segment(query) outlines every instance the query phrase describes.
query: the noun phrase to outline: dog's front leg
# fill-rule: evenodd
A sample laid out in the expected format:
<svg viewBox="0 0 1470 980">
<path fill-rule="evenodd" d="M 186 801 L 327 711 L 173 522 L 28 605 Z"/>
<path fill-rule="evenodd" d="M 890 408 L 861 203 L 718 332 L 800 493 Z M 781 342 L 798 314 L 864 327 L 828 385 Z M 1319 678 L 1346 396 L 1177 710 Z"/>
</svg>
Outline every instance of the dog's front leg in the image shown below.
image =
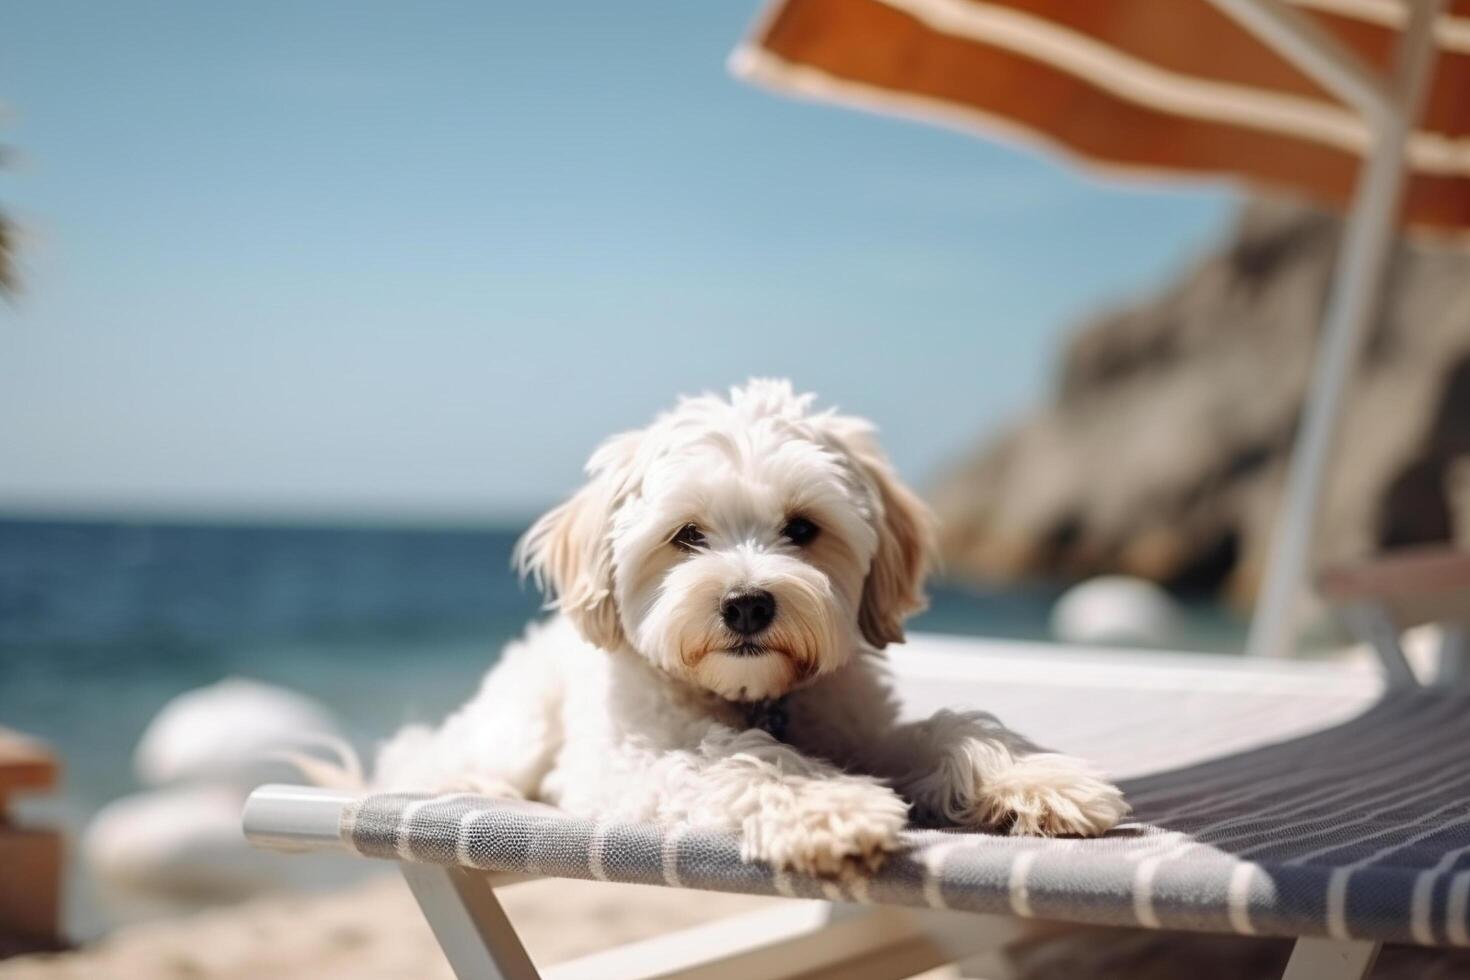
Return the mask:
<svg viewBox="0 0 1470 980">
<path fill-rule="evenodd" d="M 665 826 L 690 825 L 725 829 L 739 834 L 744 860 L 768 862 L 778 869 L 831 876 L 876 868 L 897 845 L 907 817 L 907 805 L 894 790 L 875 778 L 851 775 L 827 763 L 805 755 L 759 730 L 738 731 L 721 726 L 708 732 L 695 750 L 669 752 L 644 769 L 636 791 L 651 805 L 649 815 Z M 624 793 L 621 806 L 634 802 Z"/>
<path fill-rule="evenodd" d="M 786 738 L 812 754 L 838 762 L 848 770 L 881 776 L 912 804 L 915 821 L 933 825 L 985 829 L 1004 829 L 1014 834 L 1095 835 L 1111 829 L 1129 810 L 1119 791 L 1083 760 L 1042 750 L 986 713 L 941 711 L 925 721 L 899 722 L 899 706 L 881 673 L 861 661 L 792 696 Z"/>
<path fill-rule="evenodd" d="M 807 756 L 758 730 L 711 734 L 701 746 L 704 763 L 691 790 L 686 816 L 697 822 L 720 820 L 740 834 L 744 859 L 766 861 L 780 869 L 827 875 L 875 869 L 895 846 L 907 819 L 907 805 L 894 790 L 873 778 L 850 775 L 829 764 Z"/>
<path fill-rule="evenodd" d="M 941 711 L 928 720 L 895 726 L 884 746 L 897 789 L 913 803 L 917 820 L 942 825 L 1005 830 L 1012 834 L 1098 836 L 1115 826 L 1130 810 L 1120 791 L 1089 764 L 1074 757 L 1042 750 L 986 713 Z"/>
</svg>

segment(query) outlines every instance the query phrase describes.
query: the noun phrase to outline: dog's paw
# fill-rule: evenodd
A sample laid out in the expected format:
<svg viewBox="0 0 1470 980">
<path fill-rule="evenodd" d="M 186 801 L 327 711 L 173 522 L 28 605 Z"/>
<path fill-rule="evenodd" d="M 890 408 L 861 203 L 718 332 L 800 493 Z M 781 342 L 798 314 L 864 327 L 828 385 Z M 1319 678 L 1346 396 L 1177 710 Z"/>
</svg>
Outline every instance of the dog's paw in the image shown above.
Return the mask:
<svg viewBox="0 0 1470 980">
<path fill-rule="evenodd" d="M 1097 836 L 1109 831 L 1131 811 L 1120 790 L 1084 761 L 1062 754 L 1038 753 L 1016 758 L 1011 764 L 987 776 L 969 809 L 970 823 L 993 828 L 1003 828 L 1013 835 L 1056 836 Z"/>
<path fill-rule="evenodd" d="M 744 823 L 743 842 L 746 860 L 766 861 L 777 869 L 837 878 L 876 870 L 900 842 L 900 833 L 907 823 L 907 805 L 893 790 L 874 781 L 854 778 L 810 780 L 779 805 L 767 807 Z"/>
</svg>

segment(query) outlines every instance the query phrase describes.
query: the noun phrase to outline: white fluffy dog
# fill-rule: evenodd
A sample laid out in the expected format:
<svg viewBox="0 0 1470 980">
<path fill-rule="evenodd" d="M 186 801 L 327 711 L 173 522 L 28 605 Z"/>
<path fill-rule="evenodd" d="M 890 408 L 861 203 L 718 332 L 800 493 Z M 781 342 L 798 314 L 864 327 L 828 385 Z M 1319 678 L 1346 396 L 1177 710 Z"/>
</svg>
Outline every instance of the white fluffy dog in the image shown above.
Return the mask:
<svg viewBox="0 0 1470 980">
<path fill-rule="evenodd" d="M 537 521 L 518 545 L 518 566 L 544 587 L 561 614 L 508 647 L 476 696 L 435 730 L 414 726 L 400 732 L 380 752 L 374 782 L 383 787 L 536 798 L 588 817 L 727 828 L 741 836 L 744 856 L 783 869 L 831 875 L 880 863 L 910 816 L 928 824 L 1035 834 L 1100 834 L 1128 812 L 1120 792 L 1080 760 L 1039 750 L 986 714 L 942 712 L 925 721 L 900 723 L 879 650 L 903 639 L 903 619 L 923 607 L 922 583 L 932 544 L 931 518 L 919 500 L 898 482 L 862 419 L 817 411 L 785 381 L 752 381 L 729 396 L 686 398 L 647 428 L 614 436 L 593 453 L 584 489 Z"/>
</svg>

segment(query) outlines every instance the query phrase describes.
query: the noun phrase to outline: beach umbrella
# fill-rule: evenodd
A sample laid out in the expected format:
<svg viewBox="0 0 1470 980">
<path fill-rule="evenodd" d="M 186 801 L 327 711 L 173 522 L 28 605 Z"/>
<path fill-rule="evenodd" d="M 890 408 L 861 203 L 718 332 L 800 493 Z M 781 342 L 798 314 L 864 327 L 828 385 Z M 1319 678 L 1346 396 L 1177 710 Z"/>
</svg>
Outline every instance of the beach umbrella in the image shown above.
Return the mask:
<svg viewBox="0 0 1470 980">
<path fill-rule="evenodd" d="M 1343 397 L 1379 295 L 1390 244 L 1402 228 L 1428 236 L 1465 237 L 1470 225 L 1470 0 L 908 0 L 778 0 L 730 59 L 735 74 L 782 92 L 863 107 L 1040 145 L 1106 171 L 1235 178 L 1346 210 L 1347 218 L 1272 548 L 1251 630 L 1250 653 L 1283 655 L 1293 648 L 1295 601 L 1309 570 L 1313 530 Z"/>
</svg>

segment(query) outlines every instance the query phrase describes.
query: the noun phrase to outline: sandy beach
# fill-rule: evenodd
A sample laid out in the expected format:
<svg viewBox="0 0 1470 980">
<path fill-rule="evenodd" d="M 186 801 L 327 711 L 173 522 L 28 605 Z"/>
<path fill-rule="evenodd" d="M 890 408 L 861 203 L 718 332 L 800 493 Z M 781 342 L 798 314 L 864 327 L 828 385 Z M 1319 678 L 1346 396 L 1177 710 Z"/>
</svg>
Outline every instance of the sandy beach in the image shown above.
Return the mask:
<svg viewBox="0 0 1470 980">
<path fill-rule="evenodd" d="M 247 980 L 267 976 L 280 980 L 447 980 L 453 977 L 414 901 L 399 877 L 390 873 L 339 893 L 311 896 L 272 896 L 175 919 L 126 927 L 85 950 L 27 956 L 0 963 L 0 976 L 8 980 L 92 980 L 115 977 L 148 980 Z M 514 884 L 501 890 L 503 902 L 537 965 L 552 964 L 607 947 L 759 907 L 773 900 L 708 893 L 691 902 L 689 893 L 648 887 L 549 879 Z"/>
<path fill-rule="evenodd" d="M 168 980 L 452 980 L 452 974 L 407 889 L 396 875 L 387 874 L 341 892 L 312 896 L 273 896 L 183 917 L 127 927 L 87 948 L 67 953 L 30 955 L 0 963 L 0 980 L 96 980 L 102 978 Z M 501 898 L 537 966 L 546 966 L 623 943 L 767 906 L 778 899 L 546 878 L 502 888 Z M 1140 930 L 1080 929 L 1013 950 L 1004 976 L 1034 980 L 1169 980 L 1186 974 L 1196 980 L 1225 980 L 1279 976 L 1291 949 L 1289 940 L 1156 933 Z M 1470 975 L 1470 952 L 1386 947 L 1373 974 L 1374 980 L 1443 980 Z M 924 974 L 922 980 L 946 980 L 970 974 L 947 967 Z"/>
</svg>

